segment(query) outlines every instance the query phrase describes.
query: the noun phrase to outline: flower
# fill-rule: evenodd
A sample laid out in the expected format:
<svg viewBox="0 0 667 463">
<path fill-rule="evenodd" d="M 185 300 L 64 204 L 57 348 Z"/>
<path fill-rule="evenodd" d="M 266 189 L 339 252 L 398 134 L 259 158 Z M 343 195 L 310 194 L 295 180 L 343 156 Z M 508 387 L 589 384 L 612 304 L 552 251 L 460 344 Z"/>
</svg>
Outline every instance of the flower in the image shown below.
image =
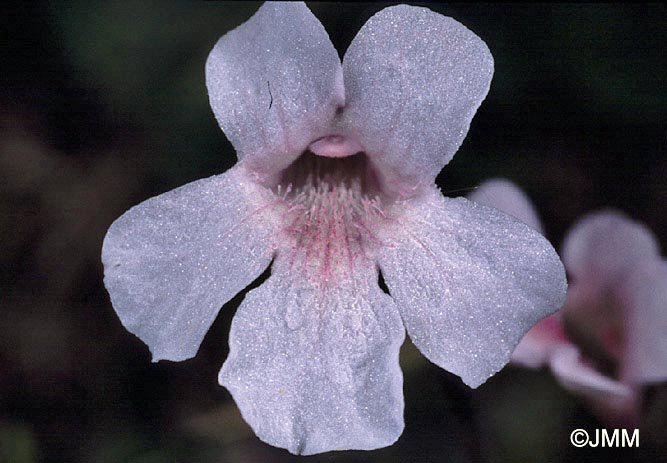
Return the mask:
<svg viewBox="0 0 667 463">
<path fill-rule="evenodd" d="M 531 368 L 549 365 L 553 373 L 565 388 L 585 398 L 602 419 L 613 424 L 637 425 L 643 385 L 667 380 L 667 289 L 667 260 L 660 257 L 656 238 L 648 228 L 617 211 L 603 210 L 585 215 L 567 233 L 561 254 L 570 278 L 566 302 L 562 310 L 544 319 L 528 332 L 512 354 L 512 363 Z M 529 200 L 516 186 L 507 181 L 495 180 L 481 185 L 470 199 L 501 208 L 541 231 L 541 224 Z"/>
<path fill-rule="evenodd" d="M 469 386 L 476 387 L 504 366 L 522 335 L 540 319 L 561 306 L 565 290 L 564 270 L 554 250 L 541 235 L 506 215 L 466 200 L 443 198 L 433 181 L 461 144 L 473 116 L 488 91 L 493 70 L 492 56 L 483 41 L 458 22 L 425 9 L 400 5 L 384 9 L 366 23 L 348 49 L 342 64 L 322 26 L 303 3 L 265 3 L 250 20 L 219 39 L 206 62 L 206 80 L 213 112 L 241 160 L 228 172 L 189 184 L 146 201 L 123 214 L 109 229 L 102 249 L 106 284 L 114 307 L 125 327 L 148 344 L 154 359 L 182 360 L 194 356 L 218 309 L 271 265 L 271 277 L 248 294 L 234 317 L 230 334 L 230 352 L 218 378 L 231 392 L 244 417 L 263 441 L 301 455 L 344 449 L 373 449 L 392 444 L 403 430 L 402 377 L 397 357 L 407 331 L 418 348 L 434 363 L 460 376 Z M 389 295 L 378 284 L 383 276 Z"/>
<path fill-rule="evenodd" d="M 468 199 L 478 204 L 486 205 L 492 207 L 508 214 L 543 234 L 543 227 L 537 212 L 530 200 L 520 188 L 510 181 L 501 178 L 487 180 L 475 189 L 468 195 Z"/>
</svg>

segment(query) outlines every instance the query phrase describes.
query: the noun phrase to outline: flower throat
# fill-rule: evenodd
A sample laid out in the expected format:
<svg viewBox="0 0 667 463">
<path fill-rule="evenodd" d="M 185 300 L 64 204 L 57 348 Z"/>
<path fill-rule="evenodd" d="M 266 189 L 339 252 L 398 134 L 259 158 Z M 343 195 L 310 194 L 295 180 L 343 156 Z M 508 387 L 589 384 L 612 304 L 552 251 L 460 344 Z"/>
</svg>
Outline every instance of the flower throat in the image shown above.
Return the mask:
<svg viewBox="0 0 667 463">
<path fill-rule="evenodd" d="M 288 203 L 285 233 L 294 243 L 292 261 L 306 270 L 310 277 L 327 282 L 342 278 L 350 278 L 355 260 L 368 256 L 369 249 L 377 240 L 371 230 L 375 227 L 369 226 L 369 222 L 378 220 L 383 216 L 381 199 L 377 181 L 366 155 L 362 153 L 343 158 L 326 158 L 306 152 L 283 172 L 275 193 Z"/>
</svg>

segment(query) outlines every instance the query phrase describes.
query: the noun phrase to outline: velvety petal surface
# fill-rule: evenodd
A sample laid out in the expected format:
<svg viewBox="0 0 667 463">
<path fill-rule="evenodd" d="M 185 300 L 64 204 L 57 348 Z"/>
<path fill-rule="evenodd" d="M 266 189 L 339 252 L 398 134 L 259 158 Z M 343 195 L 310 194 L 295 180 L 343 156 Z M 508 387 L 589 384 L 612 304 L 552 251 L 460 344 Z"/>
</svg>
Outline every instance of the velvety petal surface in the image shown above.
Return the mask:
<svg viewBox="0 0 667 463">
<path fill-rule="evenodd" d="M 467 196 L 470 200 L 483 205 L 493 207 L 516 218 L 526 224 L 543 234 L 543 230 L 542 225 L 536 210 L 526 194 L 516 185 L 508 180 L 499 178 L 485 181 L 471 193 Z"/>
<path fill-rule="evenodd" d="M 622 374 L 624 379 L 634 384 L 640 384 L 667 381 L 667 260 L 653 259 L 638 265 L 632 272 L 628 279 L 621 287 L 621 296 L 625 309 L 626 330 L 625 335 L 625 349 L 622 361 Z"/>
<path fill-rule="evenodd" d="M 438 365 L 460 376 L 465 383 L 473 387 L 480 385 L 507 363 L 513 350 L 525 333 L 541 319 L 559 309 L 564 301 L 566 286 L 564 269 L 552 246 L 535 230 L 499 211 L 461 198 L 453 199 L 443 197 L 437 189 L 433 188 L 427 195 L 396 206 L 396 211 L 388 211 L 388 216 L 395 220 L 378 235 L 384 244 L 378 262 L 392 296 L 396 301 L 410 337 L 421 352 Z"/>
<path fill-rule="evenodd" d="M 587 215 L 576 223 L 565 237 L 562 251 L 563 261 L 568 271 L 575 280 L 586 280 L 588 284 L 611 284 L 635 265 L 645 259 L 655 259 L 659 254 L 657 241 L 652 232 L 645 226 L 632 220 L 620 212 L 612 210 L 606 210 Z"/>
<path fill-rule="evenodd" d="M 272 445 L 288 449 L 291 453 L 308 455 L 332 450 L 359 449 L 369 450 L 390 445 L 400 436 L 403 428 L 402 377 L 398 362 L 399 349 L 405 337 L 400 317 L 392 299 L 381 291 L 377 284 L 377 272 L 370 261 L 356 262 L 354 271 L 345 278 L 329 283 L 308 277 L 310 262 L 301 248 L 279 254 L 272 268 L 272 275 L 265 284 L 250 292 L 234 317 L 230 335 L 230 353 L 220 373 L 219 382 L 230 390 L 245 419 L 262 440 Z"/>
<path fill-rule="evenodd" d="M 266 269 L 272 257 L 272 235 L 274 219 L 267 205 L 271 199 L 265 190 L 249 180 L 244 170 L 237 167 L 224 174 L 197 181 L 150 199 L 130 209 L 111 225 L 104 240 L 102 256 L 105 272 L 104 281 L 114 307 L 124 326 L 148 345 L 156 362 L 161 359 L 184 360 L 195 355 L 203 338 L 222 305 L 250 283 Z"/>
<path fill-rule="evenodd" d="M 206 65 L 206 80 L 211 106 L 219 124 L 237 151 L 239 158 L 249 162 L 257 173 L 267 175 L 283 168 L 303 152 L 310 142 L 327 131 L 338 106 L 344 105 L 344 93 L 340 60 L 324 28 L 303 2 L 265 2 L 248 21 L 221 37 L 209 55 Z"/>
<path fill-rule="evenodd" d="M 459 22 L 422 7 L 399 5 L 384 9 L 369 19 L 352 42 L 344 57 L 343 66 L 347 103 L 343 116 L 346 125 L 358 138 L 388 184 L 395 188 L 399 194 L 408 195 L 420 185 L 428 185 L 459 148 L 468 130 L 472 118 L 488 92 L 493 72 L 493 60 L 486 43 Z"/>
</svg>

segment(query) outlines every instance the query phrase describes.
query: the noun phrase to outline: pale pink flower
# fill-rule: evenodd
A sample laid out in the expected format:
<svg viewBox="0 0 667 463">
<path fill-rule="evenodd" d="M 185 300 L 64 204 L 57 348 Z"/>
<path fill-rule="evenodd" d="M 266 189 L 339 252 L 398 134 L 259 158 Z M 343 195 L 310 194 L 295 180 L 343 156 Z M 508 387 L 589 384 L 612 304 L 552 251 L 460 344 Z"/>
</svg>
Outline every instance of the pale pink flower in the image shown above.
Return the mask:
<svg viewBox="0 0 667 463">
<path fill-rule="evenodd" d="M 566 388 L 584 397 L 603 420 L 618 424 L 637 424 L 642 385 L 667 381 L 667 261 L 660 257 L 657 241 L 649 229 L 617 211 L 604 210 L 586 215 L 573 226 L 564 239 L 562 257 L 570 278 L 566 303 L 561 311 L 544 319 L 527 333 L 512 354 L 512 363 L 531 368 L 549 365 L 553 373 Z M 541 224 L 530 201 L 517 187 L 506 181 L 495 180 L 479 186 L 473 199 L 483 204 L 499 207 L 541 231 Z"/>
<path fill-rule="evenodd" d="M 230 336 L 230 352 L 218 380 L 230 390 L 243 415 L 262 440 L 295 453 L 308 454 L 341 449 L 372 449 L 392 444 L 403 430 L 402 377 L 398 360 L 406 329 L 416 346 L 434 363 L 460 376 L 467 385 L 477 387 L 506 364 L 515 345 L 532 325 L 561 306 L 566 288 L 563 267 L 549 243 L 534 230 L 500 212 L 462 199 L 444 198 L 433 182 L 438 172 L 452 158 L 467 133 L 471 119 L 488 92 L 494 60 L 484 42 L 460 23 L 424 8 L 401 6 L 386 8 L 371 18 L 354 39 L 341 63 L 323 27 L 303 3 L 265 3 L 250 20 L 222 37 L 211 51 L 205 69 L 212 111 L 239 155 L 239 163 L 224 174 L 201 180 L 148 200 L 125 213 L 110 228 L 103 247 L 105 282 L 122 323 L 150 347 L 154 359 L 182 360 L 193 357 L 220 308 L 271 265 L 271 277 L 247 295 L 233 319 Z M 380 271 L 390 291 L 387 295 L 379 286 Z"/>
</svg>

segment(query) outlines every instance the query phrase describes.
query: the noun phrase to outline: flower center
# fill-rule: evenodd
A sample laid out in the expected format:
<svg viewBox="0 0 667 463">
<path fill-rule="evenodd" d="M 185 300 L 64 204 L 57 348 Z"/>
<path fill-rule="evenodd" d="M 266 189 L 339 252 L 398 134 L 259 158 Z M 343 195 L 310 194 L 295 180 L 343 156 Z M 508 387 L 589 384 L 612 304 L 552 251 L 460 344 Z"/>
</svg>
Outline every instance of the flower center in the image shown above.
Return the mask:
<svg viewBox="0 0 667 463">
<path fill-rule="evenodd" d="M 350 277 L 358 263 L 368 259 L 377 240 L 374 232 L 382 219 L 382 202 L 376 178 L 366 156 L 360 153 L 343 158 L 323 157 L 307 152 L 282 173 L 279 184 L 274 190 L 287 204 L 284 232 L 291 242 L 291 264 L 300 266 L 311 280 L 335 283 Z"/>
</svg>

